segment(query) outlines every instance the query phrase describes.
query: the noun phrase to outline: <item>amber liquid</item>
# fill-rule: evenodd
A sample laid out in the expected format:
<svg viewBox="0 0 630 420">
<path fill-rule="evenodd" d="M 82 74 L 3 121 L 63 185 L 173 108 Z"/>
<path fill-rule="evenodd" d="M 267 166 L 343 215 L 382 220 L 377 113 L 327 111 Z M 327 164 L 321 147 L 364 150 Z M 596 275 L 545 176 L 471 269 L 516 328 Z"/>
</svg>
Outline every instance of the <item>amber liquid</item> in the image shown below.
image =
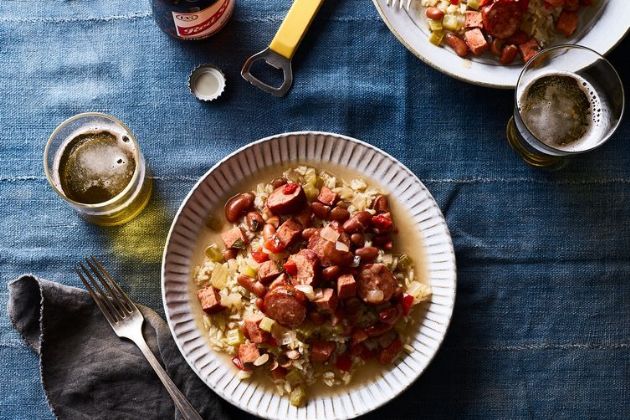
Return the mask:
<svg viewBox="0 0 630 420">
<path fill-rule="evenodd" d="M 92 205 L 112 202 L 112 211 L 100 214 L 82 214 L 91 222 L 102 225 L 115 225 L 127 222 L 141 212 L 148 202 L 151 194 L 152 186 L 149 179 L 142 170 L 143 179 L 133 185 L 140 190 L 132 196 L 126 191 L 139 167 L 136 157 L 136 144 L 127 135 L 112 130 L 105 129 L 87 131 L 74 135 L 60 152 L 61 156 L 57 159 L 56 172 L 58 184 L 68 198 L 78 203 Z M 120 197 L 120 204 L 116 205 L 116 197 Z"/>
</svg>

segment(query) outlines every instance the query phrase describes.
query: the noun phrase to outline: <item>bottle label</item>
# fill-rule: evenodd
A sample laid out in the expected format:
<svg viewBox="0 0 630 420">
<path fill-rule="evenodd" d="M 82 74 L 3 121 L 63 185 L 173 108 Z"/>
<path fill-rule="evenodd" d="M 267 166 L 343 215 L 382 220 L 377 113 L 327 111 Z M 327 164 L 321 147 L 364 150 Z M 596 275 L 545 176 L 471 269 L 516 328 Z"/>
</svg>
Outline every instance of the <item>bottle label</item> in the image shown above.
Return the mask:
<svg viewBox="0 0 630 420">
<path fill-rule="evenodd" d="M 208 37 L 220 29 L 225 24 L 229 17 L 234 4 L 233 0 L 223 0 L 215 3 L 211 6 L 194 13 L 190 13 L 172 12 L 177 34 L 181 39 L 195 39 Z"/>
</svg>

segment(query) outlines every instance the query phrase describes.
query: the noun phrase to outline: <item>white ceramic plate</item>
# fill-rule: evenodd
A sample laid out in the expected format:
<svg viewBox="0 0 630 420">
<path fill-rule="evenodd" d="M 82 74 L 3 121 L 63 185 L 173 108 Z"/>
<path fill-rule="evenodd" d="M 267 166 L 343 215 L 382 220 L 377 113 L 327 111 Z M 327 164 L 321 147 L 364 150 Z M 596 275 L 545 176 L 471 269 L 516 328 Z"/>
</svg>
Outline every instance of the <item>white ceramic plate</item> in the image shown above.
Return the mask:
<svg viewBox="0 0 630 420">
<path fill-rule="evenodd" d="M 460 80 L 483 86 L 499 88 L 514 88 L 523 65 L 502 66 L 495 61 L 488 58 L 461 59 L 448 47 L 438 47 L 428 42 L 429 30 L 419 0 L 411 0 L 412 5 L 409 11 L 386 5 L 388 0 L 373 0 L 378 12 L 391 31 L 404 46 L 424 62 L 442 72 Z M 597 6 L 585 8 L 580 17 L 580 25 L 574 36 L 570 40 L 559 36 L 556 43 L 579 44 L 590 48 L 603 55 L 607 53 L 622 40 L 630 28 L 630 0 L 599 0 Z"/>
<path fill-rule="evenodd" d="M 169 326 L 181 353 L 198 376 L 221 397 L 238 407 L 257 416 L 275 419 L 331 419 L 351 418 L 368 412 L 389 401 L 405 389 L 422 373 L 436 353 L 444 337 L 452 315 L 456 286 L 456 273 L 454 251 L 446 223 L 433 197 L 413 173 L 394 158 L 369 144 L 347 137 L 328 133 L 300 132 L 280 135 L 260 140 L 236 151 L 218 163 L 202 177 L 185 199 L 172 224 L 163 257 L 162 274 L 162 290 L 164 307 Z M 255 178 L 260 171 L 299 163 L 329 165 L 338 165 L 358 172 L 387 190 L 414 222 L 410 225 L 419 232 L 424 247 L 427 279 L 433 290 L 432 300 L 425 305 L 426 312 L 413 338 L 413 352 L 400 358 L 375 381 L 330 395 L 311 397 L 305 407 L 298 409 L 290 405 L 287 397 L 281 397 L 252 381 L 240 381 L 236 376 L 236 369 L 210 349 L 202 331 L 194 320 L 198 307 L 190 303 L 196 289 L 192 281 L 192 272 L 196 247 L 202 246 L 200 239 L 208 215 L 218 211 L 223 212 L 224 197 L 235 194 L 236 184 L 247 178 Z"/>
</svg>

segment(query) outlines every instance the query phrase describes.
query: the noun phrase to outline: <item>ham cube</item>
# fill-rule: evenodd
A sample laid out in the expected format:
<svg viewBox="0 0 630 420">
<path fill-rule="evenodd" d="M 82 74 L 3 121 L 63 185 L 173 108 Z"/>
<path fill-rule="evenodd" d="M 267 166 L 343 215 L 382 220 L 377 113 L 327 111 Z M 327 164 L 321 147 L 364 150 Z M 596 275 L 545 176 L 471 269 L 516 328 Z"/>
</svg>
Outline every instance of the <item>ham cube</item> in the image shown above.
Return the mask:
<svg viewBox="0 0 630 420">
<path fill-rule="evenodd" d="M 352 274 L 345 274 L 340 276 L 337 280 L 337 295 L 339 299 L 345 299 L 350 298 L 356 296 L 356 282 Z"/>
<path fill-rule="evenodd" d="M 211 286 L 208 286 L 198 291 L 198 298 L 200 302 L 202 308 L 206 313 L 211 314 L 219 312 L 224 309 L 220 301 L 220 296 L 218 290 Z"/>
<path fill-rule="evenodd" d="M 482 54 L 488 50 L 489 46 L 483 34 L 479 28 L 474 28 L 476 29 L 467 30 L 464 35 L 464 39 L 467 45 L 474 55 L 478 56 Z"/>
<path fill-rule="evenodd" d="M 518 46 L 522 56 L 523 61 L 526 62 L 536 55 L 540 49 L 540 48 L 536 40 L 532 38 L 528 41 Z"/>
<path fill-rule="evenodd" d="M 301 284 L 313 286 L 316 281 L 316 277 L 319 260 L 315 252 L 308 249 L 302 249 L 296 254 L 290 256 L 288 261 L 295 263 L 297 269 L 297 273 L 292 280 L 293 285 Z"/>
<path fill-rule="evenodd" d="M 467 29 L 478 28 L 483 28 L 483 23 L 482 14 L 481 12 L 473 11 L 466 11 L 465 16 L 465 28 Z"/>
<path fill-rule="evenodd" d="M 333 206 L 337 200 L 337 194 L 324 185 L 320 190 L 320 192 L 317 198 L 317 200 L 324 204 L 329 206 Z"/>
<path fill-rule="evenodd" d="M 245 343 L 239 345 L 238 350 L 238 356 L 242 363 L 253 363 L 260 355 L 259 351 L 256 344 L 252 343 Z"/>
<path fill-rule="evenodd" d="M 275 261 L 269 260 L 260 265 L 257 274 L 257 278 L 261 283 L 266 284 L 273 280 L 282 273 L 282 271 Z"/>
<path fill-rule="evenodd" d="M 297 240 L 301 235 L 302 227 L 299 223 L 292 219 L 288 219 L 279 227 L 276 233 L 276 236 L 281 244 L 285 248 L 289 246 Z"/>
<path fill-rule="evenodd" d="M 322 295 L 317 298 L 313 301 L 318 308 L 323 311 L 333 313 L 336 309 L 338 301 L 335 291 L 331 288 L 327 288 L 322 290 Z"/>
<path fill-rule="evenodd" d="M 226 248 L 231 249 L 244 249 L 248 241 L 246 237 L 243 233 L 239 226 L 232 229 L 222 233 L 221 236 L 225 244 Z"/>
<path fill-rule="evenodd" d="M 336 347 L 336 343 L 329 341 L 316 340 L 311 343 L 311 347 L 310 358 L 312 362 L 325 362 L 330 359 L 331 355 L 335 351 Z"/>
<path fill-rule="evenodd" d="M 564 10 L 559 16 L 556 23 L 556 30 L 561 33 L 566 37 L 570 37 L 575 31 L 578 25 L 578 15 L 576 12 L 568 11 Z"/>
<path fill-rule="evenodd" d="M 245 330 L 249 339 L 253 343 L 263 343 L 267 337 L 267 333 L 260 328 L 259 325 L 262 316 L 245 319 L 244 322 Z"/>
</svg>

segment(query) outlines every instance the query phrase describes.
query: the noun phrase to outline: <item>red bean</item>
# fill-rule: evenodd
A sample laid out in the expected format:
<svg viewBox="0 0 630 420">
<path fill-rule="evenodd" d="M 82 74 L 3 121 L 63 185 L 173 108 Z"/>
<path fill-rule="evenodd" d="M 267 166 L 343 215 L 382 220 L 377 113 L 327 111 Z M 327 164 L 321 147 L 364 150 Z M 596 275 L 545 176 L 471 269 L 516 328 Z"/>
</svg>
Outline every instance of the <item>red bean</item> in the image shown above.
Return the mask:
<svg viewBox="0 0 630 420">
<path fill-rule="evenodd" d="M 250 277 L 244 275 L 240 275 L 236 278 L 239 285 L 243 287 L 260 298 L 261 298 L 265 295 L 266 289 L 264 285 Z"/>
<path fill-rule="evenodd" d="M 276 229 L 279 227 L 280 223 L 280 218 L 277 216 L 272 216 L 267 219 L 267 223 L 273 225 Z"/>
<path fill-rule="evenodd" d="M 261 215 L 256 211 L 252 211 L 246 214 L 246 223 L 250 231 L 255 232 L 259 231 L 263 226 L 265 222 Z"/>
<path fill-rule="evenodd" d="M 226 203 L 224 209 L 226 219 L 230 222 L 233 223 L 237 222 L 241 215 L 243 215 L 253 204 L 255 196 L 251 193 L 240 193 L 230 198 Z"/>
<path fill-rule="evenodd" d="M 266 241 L 272 238 L 276 231 L 276 227 L 275 227 L 271 224 L 266 224 L 264 225 L 263 230 L 263 237 L 265 241 Z"/>
<path fill-rule="evenodd" d="M 343 227 L 344 231 L 351 234 L 360 232 L 364 230 L 365 229 L 365 225 L 364 225 L 355 217 L 357 216 L 353 216 L 343 224 Z"/>
<path fill-rule="evenodd" d="M 313 212 L 318 218 L 323 219 L 328 219 L 328 218 L 330 211 L 330 206 L 325 205 L 319 202 L 315 202 L 311 203 L 311 208 Z"/>
<path fill-rule="evenodd" d="M 448 45 L 461 57 L 467 57 L 469 50 L 465 42 L 460 38 L 454 34 L 449 31 L 445 36 L 445 40 Z"/>
<path fill-rule="evenodd" d="M 517 54 L 518 50 L 518 48 L 514 45 L 507 45 L 503 50 L 500 57 L 500 63 L 504 65 L 507 65 L 511 63 L 515 58 Z"/>
<path fill-rule="evenodd" d="M 307 228 L 302 231 L 302 236 L 304 239 L 308 239 L 315 234 L 318 230 L 317 228 L 314 228 L 310 227 L 312 228 Z"/>
<path fill-rule="evenodd" d="M 324 268 L 322 271 L 322 276 L 325 280 L 329 281 L 334 279 L 338 277 L 341 272 L 341 270 L 339 266 L 334 265 Z"/>
<path fill-rule="evenodd" d="M 355 255 L 361 257 L 361 262 L 370 262 L 374 261 L 377 257 L 379 253 L 379 252 L 378 248 L 370 246 L 369 247 L 365 247 L 361 248 L 355 250 Z"/>
<path fill-rule="evenodd" d="M 430 19 L 437 20 L 442 20 L 444 16 L 444 12 L 436 7 L 428 7 L 425 12 L 426 16 Z"/>
<path fill-rule="evenodd" d="M 364 246 L 365 240 L 364 235 L 361 233 L 353 233 L 350 237 L 351 242 L 357 247 L 359 247 L 359 248 Z"/>
<path fill-rule="evenodd" d="M 350 214 L 348 210 L 342 207 L 338 206 L 335 206 L 330 212 L 330 218 L 339 222 L 345 222 L 350 216 Z"/>
<path fill-rule="evenodd" d="M 287 180 L 284 178 L 276 178 L 271 181 L 271 184 L 274 190 L 287 183 Z"/>
<path fill-rule="evenodd" d="M 373 204 L 372 206 L 374 210 L 378 213 L 382 213 L 389 212 L 389 205 L 387 197 L 383 195 L 378 195 L 375 199 Z"/>
</svg>

